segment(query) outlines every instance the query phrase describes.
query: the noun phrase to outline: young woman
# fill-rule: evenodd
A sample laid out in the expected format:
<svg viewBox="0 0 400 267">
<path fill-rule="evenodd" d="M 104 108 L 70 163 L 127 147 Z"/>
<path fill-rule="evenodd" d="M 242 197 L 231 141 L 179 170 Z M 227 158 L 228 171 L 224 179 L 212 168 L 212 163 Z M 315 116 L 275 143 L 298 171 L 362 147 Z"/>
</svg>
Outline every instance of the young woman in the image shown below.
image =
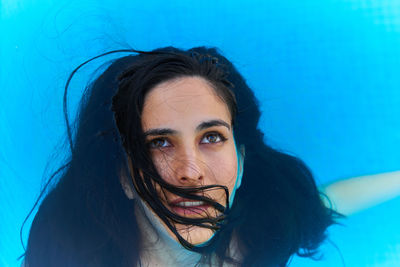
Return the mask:
<svg viewBox="0 0 400 267">
<path fill-rule="evenodd" d="M 25 266 L 223 266 L 285 266 L 292 255 L 311 256 L 315 254 L 319 245 L 325 238 L 325 231 L 341 215 L 324 204 L 325 199 L 318 190 L 310 172 L 301 160 L 273 149 L 263 142 L 263 134 L 257 127 L 260 114 L 256 98 L 244 80 L 231 63 L 214 49 L 200 47 L 185 51 L 170 47 L 148 52 L 140 52 L 115 60 L 87 89 L 82 101 L 75 129 L 71 129 L 66 114 L 71 156 L 55 175 L 56 182 L 41 203 L 31 227 L 25 258 Z"/>
</svg>

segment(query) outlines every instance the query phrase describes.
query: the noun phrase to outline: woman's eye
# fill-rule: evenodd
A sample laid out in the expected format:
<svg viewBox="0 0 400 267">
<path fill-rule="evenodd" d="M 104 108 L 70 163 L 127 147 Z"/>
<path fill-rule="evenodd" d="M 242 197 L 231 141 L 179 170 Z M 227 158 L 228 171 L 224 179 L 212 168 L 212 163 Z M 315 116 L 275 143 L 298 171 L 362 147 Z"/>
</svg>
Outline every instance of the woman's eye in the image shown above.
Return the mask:
<svg viewBox="0 0 400 267">
<path fill-rule="evenodd" d="M 201 142 L 202 143 L 207 143 L 205 144 L 212 143 L 217 143 L 227 140 L 221 134 L 217 133 L 209 133 L 204 136 Z"/>
<path fill-rule="evenodd" d="M 150 148 L 158 148 L 169 147 L 171 145 L 166 139 L 159 138 L 151 140 L 148 144 Z"/>
</svg>

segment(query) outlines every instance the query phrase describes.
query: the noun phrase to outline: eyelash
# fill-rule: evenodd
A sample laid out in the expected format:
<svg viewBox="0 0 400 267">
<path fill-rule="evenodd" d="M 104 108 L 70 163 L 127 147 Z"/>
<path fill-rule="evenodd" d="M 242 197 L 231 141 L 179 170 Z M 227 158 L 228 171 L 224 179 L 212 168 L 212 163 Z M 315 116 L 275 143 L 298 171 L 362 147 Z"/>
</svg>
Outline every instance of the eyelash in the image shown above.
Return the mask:
<svg viewBox="0 0 400 267">
<path fill-rule="evenodd" d="M 200 142 L 203 144 L 213 144 L 222 143 L 226 141 L 227 139 L 223 134 L 216 132 L 207 132 L 202 138 L 202 140 L 210 136 L 217 136 L 218 141 L 214 142 Z M 151 140 L 147 142 L 148 147 L 151 149 L 159 149 L 167 147 L 169 147 L 172 145 L 164 146 L 158 146 L 153 143 L 161 141 L 170 143 L 168 140 L 168 138 L 164 138 L 160 137 L 161 138 L 156 138 Z"/>
</svg>

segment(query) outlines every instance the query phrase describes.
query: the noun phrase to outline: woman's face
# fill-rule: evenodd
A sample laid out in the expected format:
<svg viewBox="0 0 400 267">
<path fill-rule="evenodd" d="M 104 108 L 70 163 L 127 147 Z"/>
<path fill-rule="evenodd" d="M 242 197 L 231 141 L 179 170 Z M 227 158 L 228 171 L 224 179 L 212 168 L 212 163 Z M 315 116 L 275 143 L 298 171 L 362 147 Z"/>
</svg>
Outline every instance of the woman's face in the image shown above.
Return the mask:
<svg viewBox="0 0 400 267">
<path fill-rule="evenodd" d="M 154 164 L 162 178 L 169 183 L 181 187 L 194 187 L 210 185 L 221 185 L 226 186 L 231 194 L 236 181 L 237 169 L 237 158 L 233 136 L 231 121 L 231 115 L 227 106 L 216 94 L 213 88 L 205 79 L 198 77 L 184 77 L 162 83 L 153 88 L 146 96 L 142 114 L 142 125 L 146 138 L 146 142 L 150 150 Z M 214 208 L 199 201 L 184 199 L 165 190 L 159 189 L 159 197 L 166 207 L 178 215 L 191 218 L 200 218 L 208 216 L 217 216 L 218 212 Z M 192 244 L 199 244 L 208 240 L 213 234 L 211 230 L 200 227 L 177 224 L 176 228 L 182 237 Z M 199 194 L 209 197 L 226 207 L 226 195 L 223 189 L 214 189 Z M 167 229 L 172 237 L 177 238 Z"/>
</svg>

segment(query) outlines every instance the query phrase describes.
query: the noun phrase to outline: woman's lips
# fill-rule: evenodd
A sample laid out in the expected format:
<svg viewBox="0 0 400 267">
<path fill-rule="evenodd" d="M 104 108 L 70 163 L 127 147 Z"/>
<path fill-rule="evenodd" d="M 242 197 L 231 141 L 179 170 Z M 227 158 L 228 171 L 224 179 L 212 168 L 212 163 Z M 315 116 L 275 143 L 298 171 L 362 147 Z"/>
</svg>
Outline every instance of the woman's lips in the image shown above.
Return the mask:
<svg viewBox="0 0 400 267">
<path fill-rule="evenodd" d="M 182 216 L 201 215 L 205 216 L 205 213 L 210 206 L 210 205 L 203 202 L 204 201 L 199 201 L 183 199 L 177 199 L 169 204 L 173 212 L 177 214 Z"/>
</svg>

